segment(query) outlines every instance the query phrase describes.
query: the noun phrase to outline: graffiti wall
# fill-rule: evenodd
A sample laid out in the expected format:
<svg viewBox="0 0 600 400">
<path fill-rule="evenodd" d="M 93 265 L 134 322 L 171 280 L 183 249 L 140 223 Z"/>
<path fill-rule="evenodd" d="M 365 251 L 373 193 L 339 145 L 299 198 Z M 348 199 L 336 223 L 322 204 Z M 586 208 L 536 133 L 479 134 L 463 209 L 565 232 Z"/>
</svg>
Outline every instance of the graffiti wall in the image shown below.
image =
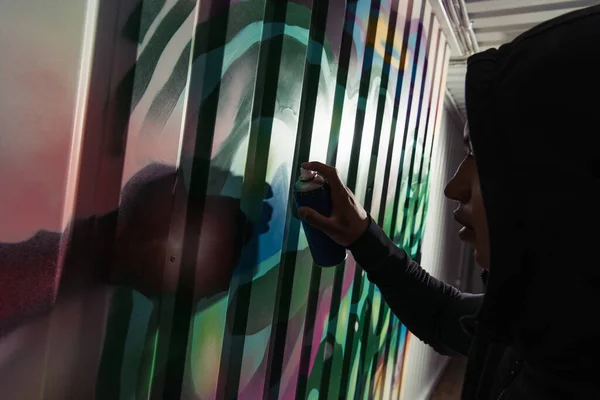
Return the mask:
<svg viewBox="0 0 600 400">
<path fill-rule="evenodd" d="M 346 184 L 396 243 L 418 259 L 428 200 L 428 181 L 432 146 L 439 123 L 449 52 L 443 34 L 427 0 L 168 0 L 80 1 L 0 0 L 0 76 L 0 174 L 5 190 L 0 193 L 0 386 L 6 399 L 236 399 L 397 398 L 402 384 L 406 330 L 350 255 L 345 264 L 325 270 L 314 266 L 290 193 L 302 161 L 316 160 L 337 166 Z"/>
</svg>

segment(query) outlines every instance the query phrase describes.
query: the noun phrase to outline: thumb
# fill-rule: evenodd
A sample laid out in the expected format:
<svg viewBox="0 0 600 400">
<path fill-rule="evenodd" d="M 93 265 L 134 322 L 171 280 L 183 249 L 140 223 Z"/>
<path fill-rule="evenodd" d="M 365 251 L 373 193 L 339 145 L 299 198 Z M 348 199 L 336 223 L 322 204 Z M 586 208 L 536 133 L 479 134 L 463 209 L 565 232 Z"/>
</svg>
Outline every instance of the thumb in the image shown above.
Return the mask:
<svg viewBox="0 0 600 400">
<path fill-rule="evenodd" d="M 329 219 L 321 214 L 310 208 L 306 207 L 299 207 L 298 212 L 299 216 L 309 224 L 314 227 L 324 232 L 331 231 L 331 223 Z"/>
</svg>

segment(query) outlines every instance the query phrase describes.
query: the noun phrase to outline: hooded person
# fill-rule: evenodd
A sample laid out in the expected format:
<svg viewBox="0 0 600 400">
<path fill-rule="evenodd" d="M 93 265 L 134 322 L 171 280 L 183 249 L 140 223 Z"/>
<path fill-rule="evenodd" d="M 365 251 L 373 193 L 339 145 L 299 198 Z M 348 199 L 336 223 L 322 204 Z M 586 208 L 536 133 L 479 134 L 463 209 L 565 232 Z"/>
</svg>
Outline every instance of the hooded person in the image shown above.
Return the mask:
<svg viewBox="0 0 600 400">
<path fill-rule="evenodd" d="M 466 85 L 468 128 L 466 132 L 467 155 L 446 188 L 446 196 L 461 203 L 454 216 L 463 226 L 460 237 L 474 246 L 476 260 L 483 269 L 484 294 L 465 293 L 432 277 L 386 236 L 344 186 L 333 168 L 317 163 L 305 163 L 303 167 L 321 172 L 332 187 L 333 215 L 327 219 L 306 208 L 299 210 L 301 217 L 350 249 L 370 280 L 379 287 L 388 305 L 413 334 L 445 356 L 469 356 L 461 399 L 600 399 L 600 326 L 595 309 L 600 302 L 600 266 L 595 252 L 600 238 L 600 135 L 600 118 L 596 97 L 600 90 L 600 5 L 563 15 L 533 28 L 506 45 L 474 55 L 468 61 Z"/>
</svg>

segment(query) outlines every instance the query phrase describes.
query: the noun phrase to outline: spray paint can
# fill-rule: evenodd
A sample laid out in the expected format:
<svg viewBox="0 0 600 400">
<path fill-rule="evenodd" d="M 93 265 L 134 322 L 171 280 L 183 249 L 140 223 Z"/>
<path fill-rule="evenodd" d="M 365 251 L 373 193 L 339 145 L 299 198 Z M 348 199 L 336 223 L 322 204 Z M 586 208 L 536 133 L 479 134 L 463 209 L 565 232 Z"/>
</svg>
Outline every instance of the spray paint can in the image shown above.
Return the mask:
<svg viewBox="0 0 600 400">
<path fill-rule="evenodd" d="M 294 186 L 294 196 L 298 208 L 305 206 L 310 208 L 327 217 L 331 216 L 332 208 L 330 186 L 326 184 L 325 179 L 314 171 L 311 171 L 301 168 L 301 174 L 299 179 Z M 333 267 L 338 265 L 345 261 L 347 257 L 347 252 L 345 248 L 334 241 L 323 232 L 313 227 L 303 220 L 302 222 L 314 263 L 321 267 Z"/>
</svg>

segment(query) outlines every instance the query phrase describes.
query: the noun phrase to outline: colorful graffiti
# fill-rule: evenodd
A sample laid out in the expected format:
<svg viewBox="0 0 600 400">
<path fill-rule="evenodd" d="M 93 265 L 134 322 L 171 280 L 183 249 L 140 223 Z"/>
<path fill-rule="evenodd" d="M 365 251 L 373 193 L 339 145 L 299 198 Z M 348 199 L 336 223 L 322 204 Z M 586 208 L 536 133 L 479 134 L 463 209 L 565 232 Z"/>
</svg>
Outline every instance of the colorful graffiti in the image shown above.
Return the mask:
<svg viewBox="0 0 600 400">
<path fill-rule="evenodd" d="M 62 2 L 49 15 L 33 0 L 12 4 L 0 22 L 31 11 L 31 18 L 42 21 L 25 51 L 18 51 L 0 36 L 0 50 L 11 55 L 0 62 L 15 78 L 11 92 L 19 94 L 18 101 L 0 93 L 0 112 L 13 118 L 0 145 L 0 172 L 5 182 L 19 183 L 13 191 L 1 193 L 4 227 L 0 227 L 0 376 L 0 387 L 15 398 L 184 399 L 398 398 L 402 377 L 406 330 L 352 258 L 332 270 L 315 267 L 289 193 L 302 160 L 318 160 L 337 166 L 344 181 L 396 243 L 418 258 L 427 206 L 427 185 L 433 141 L 439 120 L 448 53 L 444 35 L 427 0 L 244 0 L 155 0 L 108 2 Z M 47 38 L 47 26 L 60 20 L 63 10 L 75 21 Z M 25 35 L 27 30 L 11 22 L 6 29 Z M 48 64 L 31 65 L 32 53 Z M 52 48 L 43 48 L 53 37 L 62 39 Z M 24 338 L 37 344 L 28 348 Z"/>
</svg>

